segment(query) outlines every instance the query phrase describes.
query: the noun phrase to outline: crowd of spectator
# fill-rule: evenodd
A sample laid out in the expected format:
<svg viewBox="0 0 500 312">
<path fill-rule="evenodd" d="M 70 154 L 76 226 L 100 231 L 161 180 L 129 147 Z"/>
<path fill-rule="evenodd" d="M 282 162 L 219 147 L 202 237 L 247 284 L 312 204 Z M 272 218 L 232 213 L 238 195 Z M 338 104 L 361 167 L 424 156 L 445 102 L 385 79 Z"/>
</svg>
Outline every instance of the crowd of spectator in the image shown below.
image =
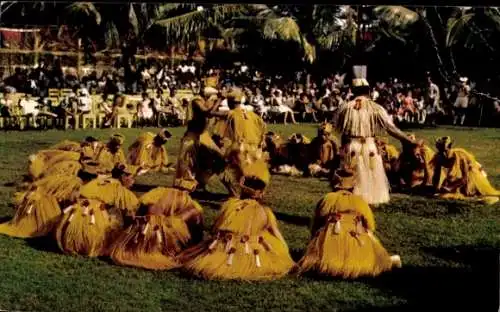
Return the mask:
<svg viewBox="0 0 500 312">
<path fill-rule="evenodd" d="M 204 87 L 207 77 L 214 77 L 222 94 L 231 87 L 237 86 L 244 91 L 243 105 L 271 122 L 316 122 L 329 119 L 337 107 L 353 97 L 346 74 L 336 73 L 320 79 L 309 77 L 303 70 L 291 78 L 278 75 L 267 75 L 243 63 L 235 64 L 232 68 L 202 67 L 195 63 L 186 61 L 176 66 L 154 62 L 127 66 L 108 72 L 92 71 L 79 77 L 75 68 L 63 68 L 58 60 L 49 65 L 42 62 L 36 67 L 26 70 L 17 68 L 14 74 L 2 82 L 3 95 L 0 101 L 1 116 L 8 118 L 17 114 L 35 117 L 32 126 L 37 127 L 36 116 L 43 115 L 55 118 L 74 117 L 80 114 L 89 114 L 96 109 L 105 116 L 101 126 L 112 126 L 117 113 L 117 107 L 135 114 L 136 125 L 172 125 L 185 123 L 189 97 L 177 97 L 180 92 L 198 94 Z M 474 84 L 463 78 L 460 83 L 449 86 L 438 86 L 429 76 L 419 84 L 411 84 L 392 78 L 384 82 L 372 82 L 372 99 L 385 107 L 396 123 L 425 124 L 448 123 L 459 125 L 477 125 L 478 110 L 483 108 L 477 101 L 485 101 L 471 94 Z M 64 96 L 51 96 L 51 90 L 69 89 Z M 496 102 L 489 102 L 493 113 L 500 113 L 500 105 Z M 223 102 L 219 110 L 228 110 L 227 103 Z M 15 93 L 23 93 L 22 98 L 12 99 Z"/>
</svg>

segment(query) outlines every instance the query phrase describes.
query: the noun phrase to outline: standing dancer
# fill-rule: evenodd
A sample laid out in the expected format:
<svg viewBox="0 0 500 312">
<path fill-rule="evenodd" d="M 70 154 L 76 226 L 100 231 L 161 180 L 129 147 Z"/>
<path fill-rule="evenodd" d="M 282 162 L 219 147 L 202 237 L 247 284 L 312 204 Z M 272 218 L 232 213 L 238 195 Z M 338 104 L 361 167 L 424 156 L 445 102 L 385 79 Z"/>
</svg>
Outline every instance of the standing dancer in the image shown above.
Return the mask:
<svg viewBox="0 0 500 312">
<path fill-rule="evenodd" d="M 258 114 L 248 111 L 242 106 L 242 91 L 235 89 L 227 97 L 230 110 L 222 127 L 216 128 L 216 133 L 221 139 L 222 147 L 228 164 L 220 179 L 229 191 L 231 196 L 239 197 L 241 193 L 240 181 L 244 175 L 245 167 L 251 163 L 250 159 L 253 159 L 253 166 L 267 172 L 267 166 L 261 166 L 265 162 L 263 155 L 262 148 L 266 132 L 266 124 Z"/>
<path fill-rule="evenodd" d="M 191 119 L 188 123 L 187 130 L 182 139 L 179 155 L 177 162 L 174 182 L 173 187 L 183 189 L 192 192 L 199 188 L 204 189 L 210 178 L 213 174 L 221 172 L 224 168 L 224 159 L 221 151 L 207 131 L 208 118 L 220 114 L 216 111 L 220 103 L 220 99 L 216 100 L 212 98 L 205 100 L 199 96 L 192 99 L 191 106 Z M 206 96 L 210 95 L 205 92 Z"/>
<path fill-rule="evenodd" d="M 370 88 L 366 76 L 366 66 L 353 66 L 354 77 L 352 85 L 355 98 L 339 107 L 334 114 L 333 123 L 335 128 L 341 135 L 340 165 L 333 176 L 332 185 L 335 190 L 342 180 L 349 177 L 354 178 L 354 194 L 359 195 L 370 204 L 380 204 L 389 202 L 389 183 L 384 168 L 382 158 L 377 149 L 375 137 L 381 135 L 384 130 L 392 136 L 404 143 L 418 144 L 395 126 L 385 109 L 370 99 L 369 92 Z"/>
</svg>

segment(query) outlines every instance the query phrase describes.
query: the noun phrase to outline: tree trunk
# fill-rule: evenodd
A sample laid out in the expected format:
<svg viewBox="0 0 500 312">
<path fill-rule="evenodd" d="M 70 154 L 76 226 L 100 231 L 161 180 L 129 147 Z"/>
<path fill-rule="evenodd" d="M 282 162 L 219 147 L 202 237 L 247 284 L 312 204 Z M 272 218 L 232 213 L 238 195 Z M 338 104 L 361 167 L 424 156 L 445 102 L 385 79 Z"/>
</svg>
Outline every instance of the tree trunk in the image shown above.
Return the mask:
<svg viewBox="0 0 500 312">
<path fill-rule="evenodd" d="M 418 13 L 431 40 L 432 46 L 434 50 L 436 58 L 438 70 L 441 77 L 444 81 L 448 83 L 450 79 L 440 53 L 439 44 L 436 39 L 432 26 L 426 16 L 426 14 L 425 9 L 420 9 Z"/>
<path fill-rule="evenodd" d="M 77 57 L 77 76 L 80 77 L 81 77 L 81 70 L 82 56 L 81 51 L 82 39 L 80 38 L 78 38 Z"/>
<path fill-rule="evenodd" d="M 454 57 L 452 46 L 448 46 L 447 49 L 448 54 L 449 58 L 449 62 L 451 66 L 451 71 L 454 77 L 458 77 L 458 74 Z M 434 7 L 434 10 L 437 17 L 438 18 L 441 25 L 442 34 L 446 37 L 447 30 L 446 27 L 447 27 L 442 18 L 439 12 L 438 7 Z"/>
</svg>

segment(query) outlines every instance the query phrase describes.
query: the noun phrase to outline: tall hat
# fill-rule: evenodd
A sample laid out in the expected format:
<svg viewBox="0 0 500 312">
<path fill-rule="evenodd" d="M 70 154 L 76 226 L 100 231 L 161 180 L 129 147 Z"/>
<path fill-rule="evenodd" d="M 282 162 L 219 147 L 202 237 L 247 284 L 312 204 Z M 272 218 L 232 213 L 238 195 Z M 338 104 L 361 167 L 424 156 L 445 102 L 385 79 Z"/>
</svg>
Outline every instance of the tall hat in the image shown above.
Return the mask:
<svg viewBox="0 0 500 312">
<path fill-rule="evenodd" d="M 354 87 L 358 87 L 369 86 L 369 84 L 366 78 L 367 78 L 367 66 L 363 65 L 357 65 L 353 67 L 353 77 L 352 86 Z"/>
</svg>

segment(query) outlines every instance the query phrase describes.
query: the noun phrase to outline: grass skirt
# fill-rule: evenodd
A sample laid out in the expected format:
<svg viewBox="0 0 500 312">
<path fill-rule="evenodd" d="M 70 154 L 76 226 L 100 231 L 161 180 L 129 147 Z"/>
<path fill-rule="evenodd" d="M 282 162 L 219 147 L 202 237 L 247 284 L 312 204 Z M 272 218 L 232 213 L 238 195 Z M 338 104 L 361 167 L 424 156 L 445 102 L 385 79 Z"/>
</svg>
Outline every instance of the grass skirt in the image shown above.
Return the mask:
<svg viewBox="0 0 500 312">
<path fill-rule="evenodd" d="M 50 147 L 49 149 L 61 150 L 65 151 L 80 152 L 82 151 L 81 143 L 73 141 L 68 140 L 64 140 Z"/>
<path fill-rule="evenodd" d="M 349 156 L 343 161 L 347 160 L 354 169 L 354 194 L 359 195 L 370 204 L 380 204 L 389 202 L 389 184 L 382 159 L 373 138 L 359 139 L 353 138 L 347 147 L 347 152 Z"/>
<path fill-rule="evenodd" d="M 433 161 L 435 154 L 435 152 L 427 146 L 417 146 L 415 147 L 409 147 L 403 148 L 403 152 L 401 154 L 399 159 L 400 167 L 399 174 L 407 187 L 416 188 L 422 186 L 428 186 L 432 184 L 432 174 L 434 170 Z M 426 177 L 426 170 L 430 174 Z"/>
<path fill-rule="evenodd" d="M 183 265 L 184 270 L 189 274 L 205 279 L 263 280 L 275 279 L 286 275 L 294 265 L 289 253 L 288 247 L 278 230 L 276 220 L 272 212 L 269 208 L 262 206 L 255 200 L 247 200 L 231 199 L 222 206 L 220 215 L 217 219 L 213 229 L 214 236 L 198 245 L 185 251 L 179 258 Z"/>
<path fill-rule="evenodd" d="M 187 225 L 181 218 L 173 216 L 169 217 L 161 215 L 152 215 L 144 217 L 135 217 L 135 223 L 131 225 L 124 231 L 120 235 L 111 246 L 111 258 L 115 263 L 119 265 L 140 267 L 153 270 L 168 270 L 179 266 L 176 260 L 176 256 L 184 248 L 191 238 Z"/>
<path fill-rule="evenodd" d="M 199 136 L 192 132 L 186 132 L 181 141 L 181 145 L 177 161 L 175 173 L 174 186 L 185 189 L 191 192 L 195 191 L 198 186 L 204 187 L 208 182 L 211 177 L 215 174 L 219 174 L 224 168 L 225 162 L 218 147 L 207 132 L 205 132 Z"/>
<path fill-rule="evenodd" d="M 349 278 L 356 278 L 362 276 L 376 276 L 383 272 L 392 269 L 394 261 L 374 234 L 375 224 L 372 213 L 367 203 L 361 197 L 342 191 L 328 194 L 318 204 L 314 221 L 312 238 L 303 257 L 298 264 L 297 273 L 302 274 L 309 272 L 336 277 Z"/>
<path fill-rule="evenodd" d="M 58 245 L 62 252 L 69 254 L 77 254 L 92 257 L 103 256 L 108 255 L 108 246 L 121 228 L 123 223 L 120 213 L 116 211 L 110 211 L 106 210 L 104 202 L 96 200 L 79 199 L 77 203 L 64 209 L 63 215 L 56 228 L 55 235 Z"/>
<path fill-rule="evenodd" d="M 78 162 L 80 158 L 80 153 L 78 152 L 67 151 L 57 150 L 43 150 L 35 154 L 30 156 L 30 159 L 28 171 L 31 178 L 36 179 L 40 178 L 44 174 L 55 165 L 60 162 L 65 161 L 72 161 L 69 163 L 61 166 L 64 168 L 59 171 L 62 171 L 75 166 L 74 162 Z"/>
<path fill-rule="evenodd" d="M 122 149 L 121 148 L 115 153 L 111 153 L 107 147 L 103 147 L 96 157 L 96 161 L 100 164 L 100 167 L 107 172 L 111 172 L 114 167 L 117 163 L 126 163 L 126 158 L 124 153 Z"/>
<path fill-rule="evenodd" d="M 450 158 L 454 160 L 449 168 L 445 168 L 441 167 L 440 178 L 440 192 L 439 196 L 446 199 L 467 200 L 476 200 L 481 201 L 487 204 L 492 204 L 499 201 L 500 191 L 494 188 L 489 181 L 486 173 L 483 169 L 480 163 L 476 160 L 474 156 L 463 149 L 456 148 L 450 150 Z M 442 161 L 436 156 L 435 162 Z"/>
<path fill-rule="evenodd" d="M 149 169 L 151 171 L 159 171 L 167 167 L 168 163 L 168 156 L 166 148 L 162 145 L 163 146 L 156 146 L 154 143 L 155 134 L 149 133 L 141 134 L 138 139 L 131 145 L 128 151 L 128 163 L 132 165 L 139 166 Z"/>
<path fill-rule="evenodd" d="M 35 189 L 37 190 L 17 194 L 16 203 L 16 207 L 17 209 L 13 218 L 8 222 L 0 224 L 0 233 L 3 234 L 15 237 L 25 238 L 32 237 L 40 237 L 45 236 L 50 233 L 58 221 L 61 214 L 61 211 L 56 199 L 52 196 L 48 195 L 41 189 Z"/>
<path fill-rule="evenodd" d="M 118 209 L 124 213 L 122 214 L 133 216 L 139 207 L 139 201 L 134 193 L 122 185 L 120 181 L 112 178 L 97 178 L 84 185 L 80 190 L 80 195 L 85 198 L 99 200 L 110 206 L 116 207 Z"/>
<path fill-rule="evenodd" d="M 220 176 L 222 182 L 229 191 L 232 196 L 240 197 L 241 193 L 241 189 L 240 182 L 242 177 L 257 179 L 261 181 L 267 186 L 270 182 L 270 173 L 268 164 L 261 149 L 257 147 L 253 147 L 242 143 L 239 147 L 240 148 L 232 147 L 228 150 L 227 159 L 228 164 Z"/>
<path fill-rule="evenodd" d="M 50 175 L 33 183 L 47 194 L 55 197 L 58 202 L 63 206 L 66 206 L 65 203 L 69 204 L 75 202 L 79 197 L 80 188 L 83 186 L 83 181 L 79 178 L 75 176 L 66 174 L 57 174 L 53 175 Z"/>
</svg>

